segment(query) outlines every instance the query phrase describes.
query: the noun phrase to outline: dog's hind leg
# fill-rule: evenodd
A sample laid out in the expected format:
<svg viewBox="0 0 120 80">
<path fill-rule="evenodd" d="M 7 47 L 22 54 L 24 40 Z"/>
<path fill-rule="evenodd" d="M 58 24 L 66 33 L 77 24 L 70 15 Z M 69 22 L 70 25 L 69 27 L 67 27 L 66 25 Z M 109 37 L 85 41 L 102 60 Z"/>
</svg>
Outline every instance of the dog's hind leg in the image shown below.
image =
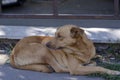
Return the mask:
<svg viewBox="0 0 120 80">
<path fill-rule="evenodd" d="M 49 65 L 36 64 L 30 64 L 28 65 L 16 66 L 16 68 L 26 70 L 30 70 L 42 72 L 48 72 L 46 73 L 53 72 L 52 68 L 51 70 L 49 66 Z"/>
</svg>

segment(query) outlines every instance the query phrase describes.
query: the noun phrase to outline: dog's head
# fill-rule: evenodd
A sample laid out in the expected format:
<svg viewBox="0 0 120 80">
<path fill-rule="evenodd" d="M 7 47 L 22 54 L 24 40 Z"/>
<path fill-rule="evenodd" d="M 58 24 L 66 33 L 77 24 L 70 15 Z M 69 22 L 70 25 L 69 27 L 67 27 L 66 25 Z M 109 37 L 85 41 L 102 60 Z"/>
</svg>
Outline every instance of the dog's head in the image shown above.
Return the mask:
<svg viewBox="0 0 120 80">
<path fill-rule="evenodd" d="M 84 32 L 84 30 L 74 25 L 67 25 L 63 26 L 57 29 L 56 34 L 55 32 L 55 37 L 45 45 L 47 45 L 47 47 L 54 49 L 61 49 L 65 48 L 69 46 L 71 46 L 76 43 L 76 40 L 81 37 L 83 36 Z"/>
</svg>

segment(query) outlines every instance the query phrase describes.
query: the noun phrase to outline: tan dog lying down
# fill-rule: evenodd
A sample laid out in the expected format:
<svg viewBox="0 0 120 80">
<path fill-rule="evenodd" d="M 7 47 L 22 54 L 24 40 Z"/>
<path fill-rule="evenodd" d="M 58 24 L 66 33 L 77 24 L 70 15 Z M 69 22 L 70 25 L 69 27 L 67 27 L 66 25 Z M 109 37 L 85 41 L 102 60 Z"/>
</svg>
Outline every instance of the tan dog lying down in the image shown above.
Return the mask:
<svg viewBox="0 0 120 80">
<path fill-rule="evenodd" d="M 74 25 L 67 25 L 63 26 L 56 30 L 55 37 L 37 36 L 33 36 L 24 38 L 17 43 L 12 52 L 10 58 L 10 64 L 14 67 L 20 69 L 32 70 L 36 71 L 47 72 L 52 72 L 53 70 L 56 72 L 68 72 L 73 75 L 84 75 L 94 73 L 105 73 L 115 75 L 120 75 L 120 72 L 103 68 L 104 67 L 94 66 L 96 65 L 89 66 L 93 63 L 90 63 L 90 60 L 95 57 L 95 48 L 92 42 L 92 41 L 89 40 L 84 32 L 84 30 L 79 28 Z M 85 66 L 84 64 L 91 64 Z"/>
</svg>

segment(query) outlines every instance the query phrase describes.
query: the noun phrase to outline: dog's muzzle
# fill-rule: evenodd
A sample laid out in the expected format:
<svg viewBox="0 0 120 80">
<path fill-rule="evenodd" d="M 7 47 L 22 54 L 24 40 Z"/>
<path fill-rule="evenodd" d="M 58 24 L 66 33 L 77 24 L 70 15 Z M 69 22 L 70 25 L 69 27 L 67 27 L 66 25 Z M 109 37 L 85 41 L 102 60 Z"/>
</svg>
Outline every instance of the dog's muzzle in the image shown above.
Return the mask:
<svg viewBox="0 0 120 80">
<path fill-rule="evenodd" d="M 46 45 L 48 48 L 53 49 L 63 49 L 63 47 L 57 47 L 54 45 L 52 45 L 49 41 Z"/>
</svg>

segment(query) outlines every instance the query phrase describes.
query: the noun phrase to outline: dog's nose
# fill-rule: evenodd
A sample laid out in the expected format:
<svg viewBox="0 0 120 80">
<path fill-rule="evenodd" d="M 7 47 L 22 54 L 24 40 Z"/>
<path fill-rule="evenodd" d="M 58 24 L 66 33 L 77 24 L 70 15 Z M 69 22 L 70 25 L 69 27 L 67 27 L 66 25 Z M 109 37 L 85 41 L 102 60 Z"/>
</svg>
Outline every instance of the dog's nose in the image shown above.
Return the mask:
<svg viewBox="0 0 120 80">
<path fill-rule="evenodd" d="M 51 46 L 50 44 L 52 43 L 48 42 L 46 45 L 49 49 Z"/>
</svg>

